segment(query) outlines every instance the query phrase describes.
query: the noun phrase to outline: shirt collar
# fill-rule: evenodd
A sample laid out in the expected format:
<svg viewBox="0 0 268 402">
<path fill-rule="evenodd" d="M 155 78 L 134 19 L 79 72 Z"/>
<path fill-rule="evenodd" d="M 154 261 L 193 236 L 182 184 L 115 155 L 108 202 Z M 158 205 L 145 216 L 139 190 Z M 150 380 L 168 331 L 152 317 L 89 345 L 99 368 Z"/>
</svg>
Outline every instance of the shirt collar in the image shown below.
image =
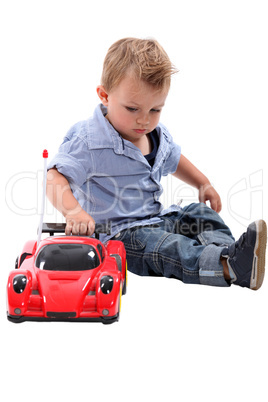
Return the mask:
<svg viewBox="0 0 268 402">
<path fill-rule="evenodd" d="M 90 136 L 90 145 L 89 143 L 91 149 L 106 148 L 113 148 L 115 153 L 122 154 L 124 150 L 124 143 L 122 138 L 119 134 L 105 117 L 107 113 L 107 109 L 104 105 L 100 104 L 96 108 L 94 112 L 93 119 L 93 123 L 94 135 Z"/>
<path fill-rule="evenodd" d="M 89 145 L 90 149 L 94 149 L 113 148 L 114 152 L 120 155 L 124 154 L 129 156 L 133 155 L 133 151 L 136 156 L 141 152 L 131 142 L 124 140 L 118 132 L 114 128 L 109 121 L 105 117 L 107 113 L 107 108 L 103 104 L 99 104 L 94 111 L 93 120 L 89 119 L 89 125 L 93 124 L 92 125 L 93 135 L 89 135 Z M 160 124 L 156 128 L 159 135 L 160 142 L 159 147 L 159 153 L 164 154 L 167 152 L 168 144 L 171 140 L 170 135 L 164 125 Z"/>
</svg>

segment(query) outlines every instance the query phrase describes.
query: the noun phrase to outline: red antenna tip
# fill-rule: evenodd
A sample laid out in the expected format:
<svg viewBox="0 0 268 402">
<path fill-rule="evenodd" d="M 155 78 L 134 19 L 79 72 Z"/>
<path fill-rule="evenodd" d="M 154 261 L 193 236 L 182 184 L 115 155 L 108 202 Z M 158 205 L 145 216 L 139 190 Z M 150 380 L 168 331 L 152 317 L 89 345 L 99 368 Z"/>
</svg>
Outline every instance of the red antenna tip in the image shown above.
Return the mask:
<svg viewBox="0 0 268 402">
<path fill-rule="evenodd" d="M 43 152 L 43 158 L 48 158 L 48 151 L 45 149 Z"/>
</svg>

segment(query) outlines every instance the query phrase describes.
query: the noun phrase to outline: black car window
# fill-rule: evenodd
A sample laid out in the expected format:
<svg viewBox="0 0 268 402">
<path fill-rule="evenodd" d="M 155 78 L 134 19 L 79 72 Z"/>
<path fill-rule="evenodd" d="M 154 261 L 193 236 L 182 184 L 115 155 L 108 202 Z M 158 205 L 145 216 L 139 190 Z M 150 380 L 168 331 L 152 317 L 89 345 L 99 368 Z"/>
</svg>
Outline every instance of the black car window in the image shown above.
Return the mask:
<svg viewBox="0 0 268 402">
<path fill-rule="evenodd" d="M 73 271 L 90 270 L 98 267 L 100 263 L 99 258 L 96 251 L 93 246 L 86 244 L 51 244 L 43 247 L 39 253 L 36 259 L 36 267 L 44 270 L 57 271 Z"/>
</svg>

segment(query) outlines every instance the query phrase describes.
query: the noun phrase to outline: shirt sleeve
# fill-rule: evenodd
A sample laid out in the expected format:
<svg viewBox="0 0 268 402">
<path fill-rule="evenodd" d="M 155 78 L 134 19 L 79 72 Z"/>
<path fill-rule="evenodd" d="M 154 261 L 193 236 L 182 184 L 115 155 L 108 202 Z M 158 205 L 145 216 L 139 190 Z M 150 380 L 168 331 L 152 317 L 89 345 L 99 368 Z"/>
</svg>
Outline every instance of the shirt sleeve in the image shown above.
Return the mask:
<svg viewBox="0 0 268 402">
<path fill-rule="evenodd" d="M 167 159 L 164 164 L 163 175 L 174 174 L 177 169 L 178 164 L 180 159 L 181 153 L 181 147 L 177 144 L 173 142 L 171 147 L 171 151 Z"/>
<path fill-rule="evenodd" d="M 181 148 L 178 144 L 174 142 L 172 137 L 167 128 L 161 123 L 160 122 L 159 126 L 162 131 L 162 134 L 165 140 L 166 148 L 165 146 L 164 157 L 162 175 L 166 176 L 166 175 L 174 173 L 177 169 L 181 154 Z"/>
<path fill-rule="evenodd" d="M 60 146 L 58 152 L 48 164 L 48 169 L 55 168 L 63 175 L 64 175 L 71 185 L 74 185 L 80 187 L 85 183 L 90 172 L 91 162 L 91 154 L 89 151 L 86 141 L 74 130 L 70 130 L 70 132 L 65 137 L 63 142 Z"/>
</svg>

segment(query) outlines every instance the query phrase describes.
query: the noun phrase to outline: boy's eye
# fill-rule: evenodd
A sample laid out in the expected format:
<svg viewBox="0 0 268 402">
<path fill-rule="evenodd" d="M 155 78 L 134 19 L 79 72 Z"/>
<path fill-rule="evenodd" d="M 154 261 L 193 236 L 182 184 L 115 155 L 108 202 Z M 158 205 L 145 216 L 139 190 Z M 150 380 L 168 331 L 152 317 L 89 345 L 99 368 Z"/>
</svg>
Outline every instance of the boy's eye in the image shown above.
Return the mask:
<svg viewBox="0 0 268 402">
<path fill-rule="evenodd" d="M 139 109 L 132 107 L 126 107 L 127 110 L 131 112 L 135 112 Z M 151 109 L 150 111 L 154 113 L 160 113 L 161 110 L 159 109 Z"/>
<path fill-rule="evenodd" d="M 133 112 L 137 111 L 137 109 L 135 108 L 130 107 L 126 107 L 126 108 L 128 111 Z"/>
</svg>

